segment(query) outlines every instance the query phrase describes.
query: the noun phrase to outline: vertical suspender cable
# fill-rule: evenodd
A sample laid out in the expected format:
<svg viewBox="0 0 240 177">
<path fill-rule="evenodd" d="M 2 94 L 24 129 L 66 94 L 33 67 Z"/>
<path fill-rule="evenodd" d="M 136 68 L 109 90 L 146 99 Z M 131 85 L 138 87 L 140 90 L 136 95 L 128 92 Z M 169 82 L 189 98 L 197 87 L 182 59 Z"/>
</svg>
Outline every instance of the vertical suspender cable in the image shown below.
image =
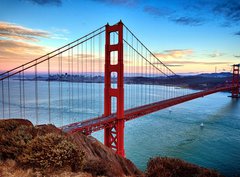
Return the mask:
<svg viewBox="0 0 240 177">
<path fill-rule="evenodd" d="M 145 94 L 144 99 L 144 103 L 147 104 L 147 84 L 148 83 L 144 84 L 144 96 Z M 145 71 L 144 73 L 147 80 L 148 79 L 148 75 L 146 74 L 148 74 L 148 70 L 147 67 L 148 69 L 147 62 L 145 59 Z M 146 59 L 147 53 L 147 52 L 145 49 L 145 57 Z"/>
<path fill-rule="evenodd" d="M 22 73 L 20 71 L 19 76 L 19 95 L 20 101 L 19 99 L 20 103 L 19 101 L 20 115 L 21 119 L 23 117 L 22 110 L 22 86 L 21 81 L 22 83 L 22 78 L 21 77 Z"/>
<path fill-rule="evenodd" d="M 2 82 L 2 110 L 3 118 L 5 118 L 5 112 L 4 101 L 5 103 L 4 96 L 4 80 L 0 81 Z"/>
<path fill-rule="evenodd" d="M 63 71 L 62 73 L 63 65 L 62 67 L 63 63 L 62 58 L 62 53 L 60 53 L 60 115 L 61 125 L 63 125 L 63 117 L 64 119 L 63 112 L 64 114 L 63 107 L 63 89 L 62 88 L 63 82 L 62 78 L 63 80 Z"/>
<path fill-rule="evenodd" d="M 80 92 L 79 94 L 80 88 L 79 86 L 80 82 L 79 67 L 79 44 L 77 47 L 77 99 L 78 97 L 77 103 L 78 107 L 77 105 L 77 113 L 79 113 L 80 107 Z M 79 116 L 79 114 L 76 115 Z"/>
<path fill-rule="evenodd" d="M 36 123 L 38 126 L 39 121 L 38 118 L 38 78 L 37 71 L 38 73 L 37 66 L 37 61 L 36 59 L 35 70 L 35 98 L 36 110 L 35 108 L 36 112 L 35 110 L 36 116 Z"/>
<path fill-rule="evenodd" d="M 138 101 L 136 101 L 136 106 L 140 105 L 139 104 L 140 95 L 139 94 L 139 56 L 138 52 L 139 54 L 138 47 L 138 42 L 136 39 L 136 53 L 135 51 L 136 55 L 135 58 L 136 56 L 136 74 L 137 82 L 136 89 L 137 97 Z"/>
<path fill-rule="evenodd" d="M 86 71 L 85 76 L 87 80 L 88 78 L 88 48 L 87 44 L 88 46 L 88 41 L 86 41 L 85 50 L 85 59 L 86 67 Z M 85 99 L 86 97 L 85 105 L 85 109 L 87 112 L 88 103 L 88 99 L 87 90 L 88 90 L 87 86 L 87 82 L 83 85 L 85 85 Z"/>
<path fill-rule="evenodd" d="M 60 58 L 61 54 L 59 54 L 58 57 L 58 72 L 60 76 L 59 80 L 58 81 L 58 113 L 60 121 L 61 123 L 61 110 L 62 112 L 61 105 L 61 76 L 62 78 L 61 72 L 61 68 L 60 70 L 61 66 L 60 67 L 61 63 Z"/>
<path fill-rule="evenodd" d="M 24 64 L 22 67 L 23 81 L 23 112 L 24 118 L 26 118 L 26 114 L 25 105 L 25 77 Z"/>
<path fill-rule="evenodd" d="M 70 117 L 71 110 L 70 100 L 71 96 L 70 87 L 71 82 L 70 84 L 70 76 L 71 78 L 70 73 L 70 50 L 68 50 L 68 73 L 67 77 L 68 87 L 68 119 L 70 123 L 71 119 L 70 121 L 71 115 Z"/>
<path fill-rule="evenodd" d="M 74 59 L 73 54 L 73 52 L 74 48 L 71 48 L 71 102 L 72 116 L 71 115 L 72 119 L 76 119 L 75 118 L 75 115 L 73 109 L 74 111 L 74 106 L 73 108 L 74 104 L 73 105 L 74 98 L 73 100 L 74 96 L 74 89 L 73 89 L 74 75 L 73 60 L 74 62 L 73 57 Z M 70 120 L 72 121 L 74 120 Z"/>
<path fill-rule="evenodd" d="M 93 97 L 93 37 L 90 42 L 90 60 L 91 66 L 90 64 L 91 68 L 91 74 L 90 72 L 91 76 L 91 109 L 94 110 L 93 105 L 94 98 Z"/>
<path fill-rule="evenodd" d="M 141 105 L 143 105 L 144 104 L 143 99 L 143 88 L 144 90 L 143 86 L 144 88 L 144 83 L 141 83 Z M 140 70 L 142 78 L 144 78 L 143 69 L 143 59 L 141 56 L 141 72 Z M 143 57 L 143 48 L 141 44 L 141 54 Z"/>
<path fill-rule="evenodd" d="M 84 83 L 83 85 L 84 81 L 83 78 L 84 80 L 84 71 L 83 73 L 84 68 L 83 70 L 84 58 L 83 59 L 84 55 L 84 52 L 83 54 L 84 49 L 84 45 L 82 43 L 81 46 L 81 99 L 82 97 L 81 104 L 81 113 L 83 113 L 84 101 L 83 97 L 84 99 Z M 82 121 L 83 119 L 83 114 L 82 116 Z"/>
<path fill-rule="evenodd" d="M 7 83 L 8 91 L 8 107 L 9 115 L 9 119 L 11 116 L 11 110 L 10 103 L 11 105 L 10 92 L 10 86 L 9 73 L 8 74 L 7 82 L 9 83 Z"/>
<path fill-rule="evenodd" d="M 102 38 L 102 34 L 100 34 L 99 37 L 99 52 L 98 50 L 99 54 L 99 72 L 98 70 L 99 74 L 99 80 L 101 77 L 101 58 L 102 60 L 101 56 L 101 52 L 102 46 L 101 48 Z M 101 114 L 102 102 L 101 100 L 104 98 L 101 97 L 101 93 L 102 89 L 101 91 L 101 85 L 102 85 L 101 81 L 98 83 L 99 87 L 98 92 L 99 90 L 98 94 L 99 100 L 99 115 L 98 116 L 102 115 Z"/>
<path fill-rule="evenodd" d="M 50 61 L 48 56 L 48 118 L 49 118 L 48 122 L 51 123 L 51 96 L 50 81 Z"/>
</svg>

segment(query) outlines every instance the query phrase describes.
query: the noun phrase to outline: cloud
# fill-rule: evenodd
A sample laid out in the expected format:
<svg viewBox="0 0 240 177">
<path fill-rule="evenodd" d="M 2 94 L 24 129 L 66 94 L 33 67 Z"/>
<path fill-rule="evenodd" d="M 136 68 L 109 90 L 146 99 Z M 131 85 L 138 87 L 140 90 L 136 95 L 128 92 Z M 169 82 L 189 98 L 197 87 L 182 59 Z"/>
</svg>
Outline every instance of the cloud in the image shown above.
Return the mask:
<svg viewBox="0 0 240 177">
<path fill-rule="evenodd" d="M 186 65 L 192 64 L 197 65 L 224 65 L 228 64 L 226 65 L 232 64 L 232 62 L 208 62 L 192 61 L 165 61 L 163 62 L 167 65 L 183 65 L 181 66 Z M 153 63 L 156 64 L 161 64 L 159 63 Z"/>
<path fill-rule="evenodd" d="M 5 65 L 4 66 L 8 65 L 8 69 L 10 69 L 10 66 L 15 66 L 13 65 L 19 64 L 24 61 L 27 61 L 26 58 L 30 58 L 42 55 L 46 53 L 47 52 L 47 48 L 40 46 L 35 43 L 39 41 L 39 38 L 47 38 L 51 35 L 47 32 L 39 30 L 35 30 L 14 24 L 5 22 L 0 22 L 0 49 L 1 65 Z"/>
<path fill-rule="evenodd" d="M 61 6 L 62 4 L 62 0 L 25 0 L 31 2 L 35 4 L 42 5 L 46 5 Z"/>
<path fill-rule="evenodd" d="M 165 16 L 171 14 L 172 12 L 170 9 L 166 8 L 162 8 L 162 9 L 152 6 L 145 6 L 144 8 L 144 12 L 145 12 L 151 15 L 160 17 L 161 16 Z"/>
<path fill-rule="evenodd" d="M 94 54 L 76 54 L 75 56 L 79 58 L 96 58 Z"/>
<path fill-rule="evenodd" d="M 49 33 L 44 31 L 39 30 L 35 30 L 27 28 L 10 23 L 2 22 L 0 22 L 0 38 L 10 39 L 19 40 L 37 41 L 38 41 L 38 37 L 42 37 L 47 38 L 49 37 Z"/>
<path fill-rule="evenodd" d="M 173 50 L 166 50 L 162 53 L 155 53 L 156 56 L 160 58 L 183 58 L 181 57 L 188 55 L 190 55 L 194 52 L 190 49 L 177 49 Z"/>
<path fill-rule="evenodd" d="M 203 24 L 203 20 L 199 18 L 185 17 L 181 17 L 177 18 L 174 18 L 170 20 L 178 24 L 192 26 L 198 26 Z"/>
<path fill-rule="evenodd" d="M 224 53 L 221 53 L 217 51 L 213 53 L 209 55 L 209 56 L 213 58 L 220 57 L 224 55 Z"/>
<path fill-rule="evenodd" d="M 137 5 L 139 0 L 91 0 L 94 1 L 99 2 L 112 5 L 120 5 L 129 6 L 129 7 Z"/>
<path fill-rule="evenodd" d="M 22 55 L 37 55 L 42 54 L 46 51 L 44 47 L 24 42 L 9 40 L 0 40 L 0 53 L 5 56 Z"/>
<path fill-rule="evenodd" d="M 234 34 L 240 36 L 240 31 L 238 32 L 237 32 Z"/>
<path fill-rule="evenodd" d="M 179 64 L 165 64 L 166 66 L 171 67 L 180 67 L 185 65 Z"/>
<path fill-rule="evenodd" d="M 240 22 L 240 1 L 238 0 L 228 0 L 224 1 L 220 1 L 217 3 L 215 5 L 212 10 L 213 10 L 214 13 L 219 15 L 223 15 L 226 19 L 232 22 Z"/>
</svg>

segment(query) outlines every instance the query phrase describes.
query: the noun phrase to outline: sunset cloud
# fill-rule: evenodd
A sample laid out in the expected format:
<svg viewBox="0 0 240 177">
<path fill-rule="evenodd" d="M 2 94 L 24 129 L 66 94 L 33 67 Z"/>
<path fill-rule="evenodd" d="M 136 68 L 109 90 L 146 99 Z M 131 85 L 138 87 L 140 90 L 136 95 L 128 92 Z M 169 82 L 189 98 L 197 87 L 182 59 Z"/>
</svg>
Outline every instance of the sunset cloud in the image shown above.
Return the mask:
<svg viewBox="0 0 240 177">
<path fill-rule="evenodd" d="M 155 53 L 156 56 L 160 58 L 181 58 L 188 55 L 190 55 L 194 52 L 190 49 L 176 49 L 174 50 L 166 50 L 162 53 Z"/>
<path fill-rule="evenodd" d="M 49 33 L 45 31 L 37 30 L 30 29 L 25 27 L 10 23 L 2 22 L 0 22 L 0 38 L 8 39 L 19 40 L 25 40 L 37 42 L 39 37 L 47 38 L 51 35 Z"/>
<path fill-rule="evenodd" d="M 224 53 L 223 53 L 216 51 L 211 54 L 209 56 L 213 58 L 224 56 Z"/>
<path fill-rule="evenodd" d="M 23 64 L 28 61 L 36 57 L 38 57 L 48 52 L 48 48 L 41 46 L 37 44 L 40 40 L 40 38 L 49 38 L 51 35 L 47 32 L 40 30 L 36 30 L 28 28 L 18 25 L 10 23 L 4 22 L 0 22 L 0 60 L 1 70 L 5 70 L 10 69 L 19 65 Z"/>
<path fill-rule="evenodd" d="M 40 46 L 39 46 L 24 42 L 9 40 L 0 40 L 0 51 L 1 55 L 9 56 L 16 55 L 31 55 L 42 54 L 45 50 L 45 48 Z"/>
<path fill-rule="evenodd" d="M 178 66 L 191 65 L 193 64 L 196 65 L 229 65 L 233 63 L 231 62 L 213 62 L 197 61 L 164 61 L 164 63 L 168 66 L 176 66 L 174 67 Z M 153 63 L 156 64 L 161 64 L 159 63 Z"/>
</svg>

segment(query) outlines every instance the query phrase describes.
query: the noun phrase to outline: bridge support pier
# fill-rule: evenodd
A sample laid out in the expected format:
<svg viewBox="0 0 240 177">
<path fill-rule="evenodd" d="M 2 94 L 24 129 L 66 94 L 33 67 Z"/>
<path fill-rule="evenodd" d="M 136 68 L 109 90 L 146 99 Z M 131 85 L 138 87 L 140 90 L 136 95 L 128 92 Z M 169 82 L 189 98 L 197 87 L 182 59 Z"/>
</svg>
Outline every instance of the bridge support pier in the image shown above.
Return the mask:
<svg viewBox="0 0 240 177">
<path fill-rule="evenodd" d="M 240 83 L 239 74 L 239 68 L 240 64 L 234 64 L 233 67 L 233 72 L 232 85 L 233 87 L 232 92 L 232 96 L 230 97 L 235 98 L 239 98 L 240 96 L 240 91 L 239 93 L 240 86 L 239 81 Z"/>
<path fill-rule="evenodd" d="M 104 91 L 104 116 L 108 116 L 112 114 L 112 98 L 115 97 L 117 103 L 116 108 L 116 119 L 113 126 L 107 127 L 104 130 L 104 144 L 109 147 L 116 151 L 116 153 L 124 157 L 125 157 L 124 146 L 124 122 L 125 124 L 124 115 L 124 80 L 123 75 L 124 71 L 123 60 L 123 24 L 121 21 L 117 24 L 112 26 L 106 25 L 106 33 L 105 56 L 105 75 L 104 79 L 105 84 Z M 113 72 L 117 73 L 117 88 L 112 88 L 111 85 L 112 81 L 111 80 L 111 73 Z M 118 42 L 115 44 L 111 44 L 111 33 L 115 33 L 118 37 Z M 117 53 L 117 64 L 113 63 L 113 59 L 111 53 L 113 52 Z"/>
</svg>

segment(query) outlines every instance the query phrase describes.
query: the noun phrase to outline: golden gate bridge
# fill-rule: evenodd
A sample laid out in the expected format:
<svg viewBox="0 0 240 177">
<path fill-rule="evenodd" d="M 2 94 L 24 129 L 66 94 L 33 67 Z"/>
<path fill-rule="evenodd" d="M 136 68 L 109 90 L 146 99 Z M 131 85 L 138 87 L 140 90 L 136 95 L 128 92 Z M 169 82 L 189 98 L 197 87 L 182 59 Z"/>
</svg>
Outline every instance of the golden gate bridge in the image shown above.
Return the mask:
<svg viewBox="0 0 240 177">
<path fill-rule="evenodd" d="M 121 22 L 111 26 L 108 24 L 68 44 L 40 57 L 0 74 L 1 91 L 0 96 L 1 118 L 25 117 L 33 119 L 34 116 L 37 124 L 62 122 L 61 127 L 64 131 L 69 133 L 80 132 L 89 135 L 95 131 L 104 130 L 104 144 L 116 151 L 118 155 L 125 156 L 124 147 L 124 126 L 125 122 L 178 104 L 221 91 L 230 91 L 232 98 L 239 98 L 239 64 L 233 65 L 233 73 L 231 82 L 225 83 L 219 86 L 203 91 L 190 91 L 190 89 L 179 87 L 176 82 L 179 77 L 166 65 L 157 57 L 137 38 L 131 30 Z"/>
</svg>

